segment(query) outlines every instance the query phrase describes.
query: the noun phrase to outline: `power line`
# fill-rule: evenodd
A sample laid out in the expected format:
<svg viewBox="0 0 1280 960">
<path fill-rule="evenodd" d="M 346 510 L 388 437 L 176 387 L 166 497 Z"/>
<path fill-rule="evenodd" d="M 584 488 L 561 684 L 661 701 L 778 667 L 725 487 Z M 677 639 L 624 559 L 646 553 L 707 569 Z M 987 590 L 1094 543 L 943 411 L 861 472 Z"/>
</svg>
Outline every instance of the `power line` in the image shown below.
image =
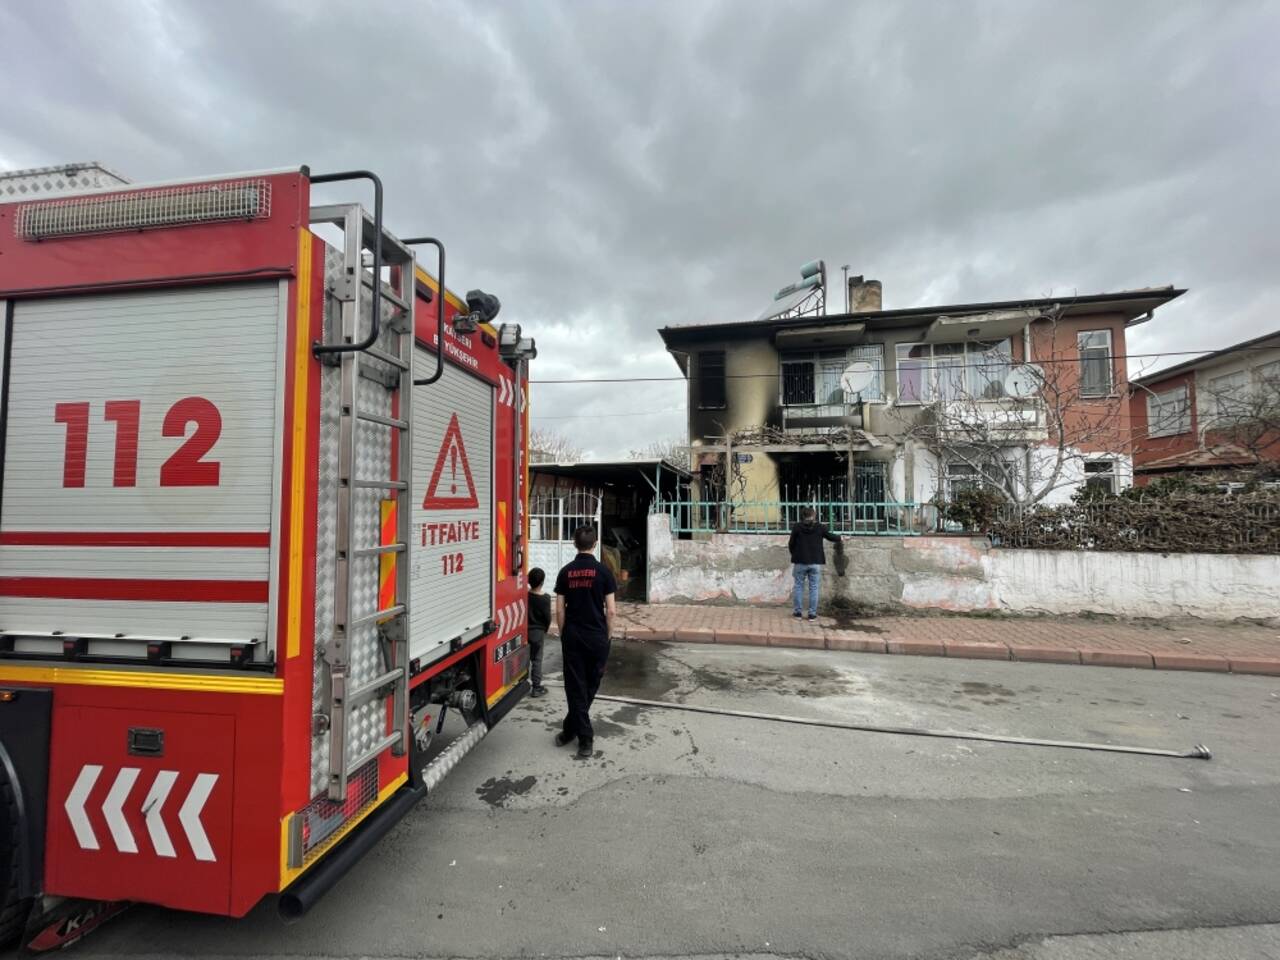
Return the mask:
<svg viewBox="0 0 1280 960">
<path fill-rule="evenodd" d="M 1106 355 L 1109 360 L 1140 358 L 1153 358 L 1206 355 L 1221 356 L 1234 353 L 1267 352 L 1275 350 L 1274 346 L 1236 347 L 1213 350 L 1196 350 L 1117 354 Z M 689 378 L 683 376 L 655 376 L 647 377 L 581 378 L 541 379 L 528 381 L 533 385 L 597 384 L 656 382 L 683 382 Z M 955 363 L 944 363 L 941 368 L 952 370 L 970 368 L 980 368 L 1014 366 L 1019 364 L 1011 359 L 1003 359 L 998 361 Z M 722 374 L 723 379 L 735 379 L 780 378 L 781 373 L 764 372 L 766 373 Z M 1081 364 L 1085 358 L 1077 356 L 1031 360 L 1036 365 L 1055 363 Z M 932 363 L 932 358 L 908 358 L 907 362 Z M 1154 371 L 1143 376 L 1158 374 L 1163 371 Z"/>
<path fill-rule="evenodd" d="M 577 414 L 561 416 L 533 416 L 529 419 L 536 421 L 547 420 L 572 420 L 586 418 L 596 419 L 603 418 L 617 418 L 654 416 L 669 413 L 684 413 L 684 408 L 666 408 L 659 410 L 650 410 L 639 412 L 604 414 L 588 412 Z"/>
</svg>

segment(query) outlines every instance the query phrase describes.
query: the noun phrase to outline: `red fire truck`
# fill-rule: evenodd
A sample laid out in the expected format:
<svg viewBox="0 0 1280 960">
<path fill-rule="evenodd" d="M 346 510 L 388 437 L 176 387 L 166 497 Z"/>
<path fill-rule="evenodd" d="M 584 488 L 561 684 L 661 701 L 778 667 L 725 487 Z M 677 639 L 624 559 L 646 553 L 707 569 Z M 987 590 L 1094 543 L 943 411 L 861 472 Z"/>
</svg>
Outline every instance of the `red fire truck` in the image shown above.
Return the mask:
<svg viewBox="0 0 1280 960">
<path fill-rule="evenodd" d="M 67 943 L 131 901 L 237 917 L 274 892 L 286 917 L 301 914 L 449 772 L 527 692 L 525 576 L 527 369 L 537 349 L 515 324 L 493 325 L 499 301 L 479 290 L 459 299 L 444 286 L 444 248 L 435 238 L 396 238 L 383 226 L 382 183 L 367 170 L 317 175 L 304 167 L 143 186 L 92 179 L 104 171 L 85 165 L 0 178 L 0 311 L 3 315 L 0 450 L 0 939 L 42 949 Z M 312 205 L 312 187 L 351 192 L 371 183 L 374 204 Z M 415 248 L 433 250 L 438 279 L 416 265 Z M 59 196 L 45 192 L 52 180 L 74 189 Z"/>
</svg>

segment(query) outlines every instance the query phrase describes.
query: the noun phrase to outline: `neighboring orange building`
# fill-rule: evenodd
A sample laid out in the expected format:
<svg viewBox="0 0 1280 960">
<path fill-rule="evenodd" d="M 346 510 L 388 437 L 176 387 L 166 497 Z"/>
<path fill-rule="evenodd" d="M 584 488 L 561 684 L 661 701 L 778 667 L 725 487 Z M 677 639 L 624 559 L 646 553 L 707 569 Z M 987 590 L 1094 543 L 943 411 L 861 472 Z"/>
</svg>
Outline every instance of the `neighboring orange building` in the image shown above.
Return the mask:
<svg viewBox="0 0 1280 960">
<path fill-rule="evenodd" d="M 1135 485 L 1144 485 L 1156 477 L 1251 466 L 1261 461 L 1280 462 L 1280 332 L 1276 331 L 1133 380 L 1129 402 Z"/>
</svg>

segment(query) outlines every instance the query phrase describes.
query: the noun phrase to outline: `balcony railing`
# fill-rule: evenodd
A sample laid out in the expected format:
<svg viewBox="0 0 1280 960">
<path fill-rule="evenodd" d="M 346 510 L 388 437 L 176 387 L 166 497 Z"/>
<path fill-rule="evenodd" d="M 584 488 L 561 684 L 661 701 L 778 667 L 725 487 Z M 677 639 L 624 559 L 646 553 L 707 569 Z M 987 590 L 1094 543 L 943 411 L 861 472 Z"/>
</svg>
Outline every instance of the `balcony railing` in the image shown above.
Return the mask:
<svg viewBox="0 0 1280 960">
<path fill-rule="evenodd" d="M 795 404 L 781 406 L 782 424 L 784 431 L 794 434 L 809 434 L 833 432 L 852 427 L 859 429 L 864 426 L 861 405 L 848 403 L 830 403 L 826 404 Z"/>
<path fill-rule="evenodd" d="M 942 401 L 937 405 L 938 425 L 941 433 L 962 437 L 967 434 L 980 432 L 986 436 L 1005 437 L 1012 441 L 1029 441 L 1042 440 L 1047 437 L 1047 416 L 1044 404 L 1035 399 L 1000 398 L 996 399 L 965 399 Z"/>
</svg>

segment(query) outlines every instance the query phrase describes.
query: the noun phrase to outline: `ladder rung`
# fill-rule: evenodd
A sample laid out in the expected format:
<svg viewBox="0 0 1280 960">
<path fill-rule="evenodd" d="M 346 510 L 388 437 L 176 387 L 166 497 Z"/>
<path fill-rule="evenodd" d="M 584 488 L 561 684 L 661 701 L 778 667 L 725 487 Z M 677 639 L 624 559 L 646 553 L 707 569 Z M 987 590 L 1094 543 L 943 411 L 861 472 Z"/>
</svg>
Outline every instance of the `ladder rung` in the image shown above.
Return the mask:
<svg viewBox="0 0 1280 960">
<path fill-rule="evenodd" d="M 363 765 L 376 757 L 386 749 L 398 743 L 401 737 L 401 732 L 397 731 L 386 736 L 363 754 L 357 757 L 347 765 L 347 776 L 349 777 L 362 767 Z"/>
<path fill-rule="evenodd" d="M 355 414 L 358 419 L 401 430 L 407 429 L 409 425 L 405 420 L 387 417 L 377 414 L 357 410 Z"/>
<path fill-rule="evenodd" d="M 380 298 L 384 301 L 389 302 L 407 311 L 409 307 L 403 299 L 397 294 L 391 292 L 384 283 L 382 289 Z M 367 271 L 362 271 L 363 280 L 366 288 L 372 289 L 373 283 L 372 275 Z"/>
<path fill-rule="evenodd" d="M 408 371 L 410 367 L 408 362 L 398 357 L 373 348 L 370 348 L 364 351 L 365 355 L 377 360 L 395 367 L 403 371 Z"/>
<path fill-rule="evenodd" d="M 353 620 L 347 626 L 348 634 L 359 628 L 371 623 L 403 614 L 406 608 L 402 603 Z"/>
<path fill-rule="evenodd" d="M 368 700 L 380 689 L 404 675 L 404 668 L 396 668 L 351 691 L 346 697 L 345 704 L 346 709 L 350 710 L 354 709 Z"/>
<path fill-rule="evenodd" d="M 351 482 L 351 486 L 355 489 L 369 489 L 392 490 L 402 491 L 408 489 L 408 485 L 405 481 L 383 480 L 358 479 Z"/>
<path fill-rule="evenodd" d="M 361 558 L 380 555 L 391 552 L 398 553 L 404 553 L 406 548 L 404 543 L 395 543 L 382 546 L 356 549 L 353 553 L 354 557 Z"/>
</svg>

